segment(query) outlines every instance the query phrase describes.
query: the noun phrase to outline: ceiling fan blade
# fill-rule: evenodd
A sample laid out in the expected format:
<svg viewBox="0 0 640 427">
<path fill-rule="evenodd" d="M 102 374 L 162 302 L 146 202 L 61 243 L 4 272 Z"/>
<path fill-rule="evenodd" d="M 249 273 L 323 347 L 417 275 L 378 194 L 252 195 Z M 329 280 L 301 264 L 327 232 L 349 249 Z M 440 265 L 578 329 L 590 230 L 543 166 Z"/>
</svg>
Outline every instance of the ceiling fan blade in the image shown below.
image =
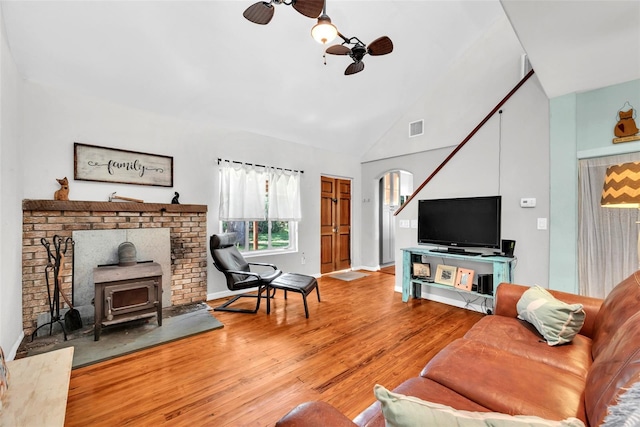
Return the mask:
<svg viewBox="0 0 640 427">
<path fill-rule="evenodd" d="M 351 51 L 352 50 L 343 45 L 334 45 L 329 47 L 328 47 L 325 52 L 329 54 L 338 55 L 348 55 Z"/>
<path fill-rule="evenodd" d="M 293 8 L 301 14 L 310 18 L 317 18 L 322 12 L 324 4 L 324 0 L 294 0 L 292 4 Z"/>
<path fill-rule="evenodd" d="M 244 11 L 243 16 L 248 20 L 256 24 L 265 25 L 269 23 L 273 17 L 274 13 L 274 8 L 272 4 L 260 1 L 261 2 L 256 3 L 249 7 Z"/>
<path fill-rule="evenodd" d="M 344 73 L 345 75 L 349 75 L 357 73 L 363 70 L 364 68 L 364 63 L 362 62 L 356 62 L 351 64 L 346 68 L 346 69 Z"/>
<path fill-rule="evenodd" d="M 393 44 L 390 38 L 386 36 L 384 36 L 375 40 L 369 44 L 368 49 L 368 53 L 373 56 L 384 55 L 393 52 Z"/>
</svg>

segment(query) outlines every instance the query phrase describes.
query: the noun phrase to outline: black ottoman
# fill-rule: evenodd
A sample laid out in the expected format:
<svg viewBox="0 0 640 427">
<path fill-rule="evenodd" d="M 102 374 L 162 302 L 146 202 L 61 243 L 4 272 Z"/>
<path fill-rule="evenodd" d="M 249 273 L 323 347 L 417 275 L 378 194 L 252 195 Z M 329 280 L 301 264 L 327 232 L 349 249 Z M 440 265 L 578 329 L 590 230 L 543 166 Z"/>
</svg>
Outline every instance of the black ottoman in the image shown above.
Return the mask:
<svg viewBox="0 0 640 427">
<path fill-rule="evenodd" d="M 306 296 L 315 289 L 317 294 L 318 301 L 321 302 L 317 281 L 314 277 L 295 273 L 285 273 L 277 278 L 267 285 L 267 314 L 270 314 L 270 289 L 274 289 L 274 296 L 276 288 L 284 291 L 285 299 L 287 298 L 287 292 L 289 291 L 301 293 L 304 304 L 306 318 L 309 318 Z"/>
</svg>

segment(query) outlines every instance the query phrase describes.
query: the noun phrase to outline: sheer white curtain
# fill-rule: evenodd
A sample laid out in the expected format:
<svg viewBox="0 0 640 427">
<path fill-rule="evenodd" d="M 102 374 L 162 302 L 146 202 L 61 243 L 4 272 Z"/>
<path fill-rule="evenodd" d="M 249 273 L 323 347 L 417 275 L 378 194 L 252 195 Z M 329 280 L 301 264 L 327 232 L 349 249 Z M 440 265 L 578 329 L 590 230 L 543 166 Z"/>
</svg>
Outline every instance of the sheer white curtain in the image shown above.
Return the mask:
<svg viewBox="0 0 640 427">
<path fill-rule="evenodd" d="M 274 168 L 270 168 L 269 173 L 269 189 L 268 194 L 269 198 L 268 209 L 268 216 L 270 220 L 287 221 L 299 221 L 301 218 L 301 211 L 300 190 L 301 172 L 297 171 L 290 171 Z"/>
<path fill-rule="evenodd" d="M 634 161 L 640 161 L 640 153 L 629 154 L 579 160 L 579 202 L 578 265 L 580 289 L 581 294 L 603 299 L 615 285 L 638 269 L 638 249 L 639 213 L 638 209 L 610 208 L 601 207 L 600 202 L 607 166 Z"/>
<path fill-rule="evenodd" d="M 267 174 L 264 168 L 251 165 L 234 163 L 229 161 L 224 161 L 220 167 L 221 173 L 220 199 L 219 214 L 220 220 L 227 221 L 261 221 L 266 219 L 266 186 Z"/>
</svg>

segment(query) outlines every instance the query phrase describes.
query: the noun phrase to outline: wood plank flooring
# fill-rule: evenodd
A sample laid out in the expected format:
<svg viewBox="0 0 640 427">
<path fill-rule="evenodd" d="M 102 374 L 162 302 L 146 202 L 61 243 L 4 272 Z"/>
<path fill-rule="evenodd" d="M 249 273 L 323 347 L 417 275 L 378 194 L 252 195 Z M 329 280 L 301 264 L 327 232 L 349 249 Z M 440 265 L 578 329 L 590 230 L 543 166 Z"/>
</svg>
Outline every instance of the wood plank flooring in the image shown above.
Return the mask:
<svg viewBox="0 0 640 427">
<path fill-rule="evenodd" d="M 380 268 L 379 272 L 383 273 L 395 275 L 395 265 L 389 265 L 391 266 L 387 266 Z"/>
<path fill-rule="evenodd" d="M 224 324 L 224 328 L 72 371 L 65 426 L 132 426 L 147 425 L 204 426 L 271 426 L 297 404 L 311 400 L 321 400 L 331 403 L 351 419 L 373 402 L 373 387 L 377 382 L 391 389 L 409 377 L 417 376 L 428 360 L 449 342 L 461 336 L 481 318 L 482 314 L 426 300 L 412 300 L 402 304 L 401 294 L 393 291 L 394 275 L 368 272 L 370 276 L 349 282 L 326 277 L 318 279 L 322 301 L 318 304 L 315 292 L 308 296 L 310 319 L 305 319 L 301 295 L 290 292 L 286 301 L 280 290 L 272 304 L 272 313 L 267 315 L 264 303 L 257 314 L 214 312 L 215 316 Z M 211 301 L 213 307 L 221 301 Z"/>
</svg>

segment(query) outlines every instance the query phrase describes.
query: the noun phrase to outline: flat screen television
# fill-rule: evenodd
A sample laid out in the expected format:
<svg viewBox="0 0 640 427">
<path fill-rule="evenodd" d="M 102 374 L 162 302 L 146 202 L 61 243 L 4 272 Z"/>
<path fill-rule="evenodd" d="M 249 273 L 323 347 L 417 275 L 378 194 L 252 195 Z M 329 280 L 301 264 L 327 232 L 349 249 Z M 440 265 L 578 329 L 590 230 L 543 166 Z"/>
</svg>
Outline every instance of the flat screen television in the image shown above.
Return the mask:
<svg viewBox="0 0 640 427">
<path fill-rule="evenodd" d="M 420 200 L 418 214 L 418 244 L 447 246 L 447 252 L 464 252 L 461 248 L 468 247 L 501 248 L 501 196 L 436 199 Z"/>
</svg>

